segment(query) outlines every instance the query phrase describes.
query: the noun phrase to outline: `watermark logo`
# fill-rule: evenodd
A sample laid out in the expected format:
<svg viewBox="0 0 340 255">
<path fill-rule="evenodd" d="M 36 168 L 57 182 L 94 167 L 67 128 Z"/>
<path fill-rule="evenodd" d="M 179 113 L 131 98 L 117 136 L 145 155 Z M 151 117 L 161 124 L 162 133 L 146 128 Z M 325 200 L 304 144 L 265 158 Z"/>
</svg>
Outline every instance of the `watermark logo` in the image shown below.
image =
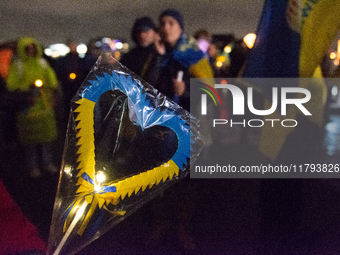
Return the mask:
<svg viewBox="0 0 340 255">
<path fill-rule="evenodd" d="M 208 94 L 211 97 L 216 107 L 217 105 L 217 104 L 215 99 L 216 96 L 219 101 L 221 106 L 222 106 L 222 101 L 219 95 L 215 89 L 213 87 L 201 82 L 198 83 L 201 85 L 203 85 L 204 88 L 200 87 L 198 88 L 200 89 L 207 93 L 206 94 L 202 94 L 201 97 L 201 113 L 202 115 L 206 115 L 207 113 L 207 95 Z M 215 97 L 214 96 L 215 94 Z"/>
<path fill-rule="evenodd" d="M 287 105 L 291 104 L 296 106 L 305 115 L 313 115 L 302 105 L 308 102 L 311 98 L 311 92 L 304 88 L 294 87 L 282 87 L 280 96 L 281 100 L 281 115 L 287 115 Z M 229 84 L 215 84 L 215 88 L 227 89 L 231 92 L 233 100 L 233 115 L 245 115 L 245 97 L 241 89 L 235 85 Z M 261 109 L 255 109 L 253 102 L 253 88 L 248 86 L 247 91 L 247 105 L 250 112 L 256 115 L 262 116 L 269 115 L 273 113 L 277 110 L 278 102 L 278 88 L 273 86 L 272 91 L 272 104 L 270 108 L 265 110 Z M 206 99 L 206 95 L 202 95 L 201 102 L 202 115 L 206 115 L 206 110 L 207 104 Z M 287 94 L 292 93 L 300 93 L 306 96 L 302 98 L 288 98 Z M 205 90 L 211 97 L 212 97 L 210 92 Z M 216 94 L 220 100 L 220 98 L 216 91 Z M 215 104 L 216 105 L 215 99 L 213 97 Z M 205 109 L 205 111 L 202 110 Z"/>
<path fill-rule="evenodd" d="M 268 80 L 258 86 L 265 90 L 266 96 L 262 95 L 266 104 L 261 106 L 255 103 L 259 94 L 254 92 L 254 88 L 250 86 L 246 87 L 236 82 L 235 84 L 228 83 L 225 79 L 219 84 L 215 84 L 211 86 L 201 82 L 196 83 L 199 89 L 205 93 L 201 93 L 200 101 L 201 111 L 201 116 L 209 115 L 207 110 L 208 104 L 207 94 L 212 99 L 216 107 L 220 105 L 219 109 L 226 108 L 227 102 L 225 101 L 229 99 L 232 104 L 232 108 L 227 109 L 231 116 L 244 116 L 244 120 L 240 122 L 236 122 L 231 118 L 220 117 L 220 119 L 212 119 L 212 126 L 230 124 L 231 128 L 234 124 L 252 127 L 261 127 L 266 123 L 270 123 L 273 128 L 275 123 L 280 122 L 283 127 L 294 127 L 298 124 L 296 120 L 291 118 L 282 120 L 279 118 L 272 118 L 264 119 L 263 116 L 273 116 L 272 113 L 278 113 L 274 116 L 289 116 L 287 108 L 291 107 L 295 107 L 299 113 L 308 116 L 312 116 L 311 112 L 307 108 L 306 102 L 307 104 L 311 99 L 311 94 L 309 90 L 303 87 L 293 86 L 296 84 L 278 83 L 268 83 Z M 223 94 L 225 95 L 226 90 L 229 95 L 228 99 L 225 96 L 221 100 L 218 92 L 221 88 L 224 90 Z M 251 116 L 261 116 L 261 118 L 247 119 Z"/>
</svg>

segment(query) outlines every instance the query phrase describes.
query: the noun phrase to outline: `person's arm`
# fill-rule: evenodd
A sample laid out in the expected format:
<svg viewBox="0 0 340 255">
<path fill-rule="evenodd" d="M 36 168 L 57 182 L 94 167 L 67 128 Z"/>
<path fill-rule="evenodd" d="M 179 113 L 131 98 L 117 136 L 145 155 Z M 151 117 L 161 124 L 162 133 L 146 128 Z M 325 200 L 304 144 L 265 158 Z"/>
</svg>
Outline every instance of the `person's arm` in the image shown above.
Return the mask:
<svg viewBox="0 0 340 255">
<path fill-rule="evenodd" d="M 180 81 L 176 78 L 174 78 L 173 81 L 174 91 L 177 96 L 183 96 L 185 94 L 186 90 L 186 85 L 184 81 Z"/>
</svg>

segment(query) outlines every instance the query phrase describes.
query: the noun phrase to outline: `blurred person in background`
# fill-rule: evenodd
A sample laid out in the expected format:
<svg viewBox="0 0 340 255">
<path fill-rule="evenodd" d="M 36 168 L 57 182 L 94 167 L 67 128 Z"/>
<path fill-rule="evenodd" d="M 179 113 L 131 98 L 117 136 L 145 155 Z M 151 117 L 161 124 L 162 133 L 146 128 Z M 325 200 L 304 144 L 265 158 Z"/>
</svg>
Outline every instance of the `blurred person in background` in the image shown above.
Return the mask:
<svg viewBox="0 0 340 255">
<path fill-rule="evenodd" d="M 63 115 L 64 116 L 63 121 L 66 127 L 71 104 L 71 100 L 86 77 L 87 73 L 84 67 L 84 59 L 80 57 L 77 51 L 78 42 L 73 39 L 68 39 L 67 45 L 71 51 L 64 56 L 58 59 L 57 68 L 57 73 L 58 79 L 61 85 L 63 94 L 63 102 L 64 106 Z"/>
<path fill-rule="evenodd" d="M 217 67 L 217 58 L 221 55 L 223 51 L 223 47 L 221 46 L 219 42 L 213 41 L 212 41 L 209 46 L 207 50 L 207 53 L 210 64 L 214 74 L 214 77 L 220 77 L 224 76 L 220 74 L 220 71 L 221 67 Z"/>
<path fill-rule="evenodd" d="M 199 49 L 204 53 L 207 58 L 209 57 L 207 52 L 212 39 L 212 37 L 208 30 L 204 29 L 200 29 L 195 32 L 194 37 L 196 39 Z"/>
<path fill-rule="evenodd" d="M 204 58 L 204 53 L 199 48 L 195 39 L 191 37 L 189 39 L 184 32 L 184 21 L 182 15 L 177 10 L 169 9 L 161 13 L 159 17 L 159 29 L 161 40 L 159 44 L 155 44 L 158 52 L 162 55 L 161 57 L 160 66 L 156 67 L 160 72 L 158 81 L 156 88 L 171 99 L 188 111 L 190 108 L 190 78 L 213 78 L 212 70 L 206 58 Z"/>
<path fill-rule="evenodd" d="M 122 56 L 121 63 L 142 78 L 152 85 L 154 85 L 157 81 L 159 73 L 154 71 L 150 67 L 156 65 L 155 61 L 159 60 L 158 53 L 156 49 L 155 44 L 160 40 L 158 34 L 156 30 L 156 26 L 153 20 L 149 17 L 145 16 L 146 17 L 137 18 L 134 23 L 131 32 L 131 38 L 134 42 L 135 46 L 132 50 Z"/>
<path fill-rule="evenodd" d="M 90 39 L 87 45 L 87 52 L 85 53 L 84 60 L 84 65 L 85 73 L 89 73 L 96 62 L 98 58 L 102 52 L 101 45 L 99 46 L 97 46 L 98 40 L 100 40 L 101 39 L 94 38 L 92 39 Z"/>
<path fill-rule="evenodd" d="M 38 42 L 33 38 L 26 37 L 19 40 L 17 46 L 17 50 L 18 58 L 11 64 L 6 82 L 7 90 L 16 94 L 23 99 L 19 104 L 21 104 L 16 116 L 16 123 L 18 134 L 18 140 L 24 147 L 25 158 L 30 171 L 31 177 L 38 177 L 41 175 L 40 168 L 40 163 L 42 163 L 42 167 L 52 173 L 58 172 L 53 163 L 52 144 L 57 139 L 57 129 L 53 103 L 55 100 L 54 93 L 58 87 L 58 82 L 55 73 L 46 60 L 42 58 L 42 48 Z"/>
<path fill-rule="evenodd" d="M 198 48 L 195 38 L 188 38 L 184 33 L 184 22 L 182 14 L 175 9 L 167 9 L 160 14 L 159 19 L 159 32 L 161 37 L 159 42 L 154 44 L 159 54 L 159 61 L 155 62 L 157 65 L 151 67 L 154 72 L 158 72 L 158 82 L 154 85 L 159 91 L 188 111 L 190 110 L 190 78 L 213 78 L 213 74 L 210 66 L 208 60 L 204 57 L 204 53 Z M 191 252 L 195 250 L 196 246 L 195 241 L 190 228 L 195 209 L 195 183 L 191 182 L 188 177 L 177 184 L 160 199 L 153 202 L 153 209 L 155 216 L 155 224 L 147 242 L 150 246 L 157 246 L 172 225 L 174 226 L 180 243 L 180 247 L 187 252 Z M 175 146 L 173 141 L 178 139 L 170 133 L 164 133 L 164 141 L 169 148 Z M 167 210 L 169 206 L 174 208 L 174 210 Z M 164 154 L 169 153 L 164 150 Z M 175 221 L 171 223 L 171 218 Z"/>
<path fill-rule="evenodd" d="M 234 78 L 239 76 L 239 74 L 242 68 L 249 53 L 249 50 L 245 44 L 242 39 L 240 40 L 236 40 L 233 42 L 231 51 L 229 54 L 230 64 L 229 73 L 230 77 Z"/>
<path fill-rule="evenodd" d="M 214 35 L 213 34 L 212 39 L 207 51 L 210 64 L 214 73 L 214 77 L 219 78 L 231 77 L 230 76 L 230 67 L 231 63 L 230 62 L 230 58 L 229 54 L 225 51 L 226 46 L 228 46 L 230 51 L 231 50 L 232 50 L 234 39 L 235 41 L 234 35 L 230 34 L 222 34 L 218 35 Z"/>
</svg>

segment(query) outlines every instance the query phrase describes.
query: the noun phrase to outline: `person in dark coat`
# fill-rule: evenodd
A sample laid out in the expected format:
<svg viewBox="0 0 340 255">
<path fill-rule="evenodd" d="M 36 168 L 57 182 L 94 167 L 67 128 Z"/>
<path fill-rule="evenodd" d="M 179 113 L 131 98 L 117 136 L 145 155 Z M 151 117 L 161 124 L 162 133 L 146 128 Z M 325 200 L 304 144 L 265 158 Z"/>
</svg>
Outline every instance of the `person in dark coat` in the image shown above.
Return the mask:
<svg viewBox="0 0 340 255">
<path fill-rule="evenodd" d="M 160 62 L 158 60 L 159 66 L 154 66 L 153 70 L 159 72 L 159 78 L 156 87 L 159 91 L 178 104 L 186 110 L 190 110 L 190 78 L 213 78 L 213 73 L 209 63 L 204 54 L 199 48 L 196 41 L 193 37 L 187 37 L 184 31 L 184 21 L 182 15 L 176 10 L 172 9 L 164 10 L 159 17 L 160 28 L 159 29 L 161 40 L 158 46 L 158 52 L 162 54 Z"/>
<path fill-rule="evenodd" d="M 129 52 L 124 55 L 121 60 L 121 63 L 150 84 L 154 86 L 158 78 L 158 73 L 151 69 L 150 67 L 155 65 L 155 61 L 159 60 L 159 55 L 154 44 L 158 37 L 158 33 L 156 31 L 156 25 L 150 17 L 144 16 L 146 17 L 137 18 L 135 21 L 131 31 L 131 38 L 134 42 L 136 46 Z"/>
<path fill-rule="evenodd" d="M 195 38 L 188 38 L 184 33 L 184 21 L 181 13 L 173 9 L 167 9 L 160 14 L 159 19 L 159 29 L 161 41 L 155 44 L 157 49 L 159 61 L 155 62 L 159 65 L 152 66 L 152 71 L 159 74 L 159 78 L 155 86 L 159 91 L 185 109 L 190 111 L 190 78 L 213 78 L 213 73 L 209 64 L 208 60 L 204 57 L 204 53 L 199 49 Z M 173 186 L 169 191 L 167 190 L 162 197 L 154 200 L 151 206 L 154 215 L 154 226 L 146 242 L 149 247 L 157 247 L 164 237 L 167 232 L 174 226 L 179 243 L 179 248 L 183 252 L 194 252 L 196 248 L 196 243 L 192 234 L 192 230 L 193 218 L 196 207 L 195 199 L 196 191 L 196 183 L 192 182 L 187 176 Z M 172 144 L 178 139 L 170 132 L 164 132 L 164 143 L 168 148 L 177 147 Z M 163 155 L 168 152 L 162 151 Z"/>
<path fill-rule="evenodd" d="M 82 83 L 85 79 L 87 75 L 87 71 L 84 67 L 84 59 L 79 56 L 77 50 L 78 43 L 74 40 L 69 40 L 67 44 L 71 51 L 63 57 L 58 59 L 57 70 L 57 76 L 62 88 L 64 101 L 64 113 L 66 123 L 70 108 L 70 104 L 73 97 L 76 93 Z"/>
</svg>

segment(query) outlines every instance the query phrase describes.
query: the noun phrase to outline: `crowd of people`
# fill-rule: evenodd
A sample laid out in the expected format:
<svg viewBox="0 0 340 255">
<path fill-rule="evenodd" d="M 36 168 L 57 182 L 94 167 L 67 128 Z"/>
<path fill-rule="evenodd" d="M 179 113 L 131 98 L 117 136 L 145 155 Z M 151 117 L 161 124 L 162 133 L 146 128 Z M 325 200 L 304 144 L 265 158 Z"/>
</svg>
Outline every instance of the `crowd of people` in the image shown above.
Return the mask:
<svg viewBox="0 0 340 255">
<path fill-rule="evenodd" d="M 13 166 L 4 164 L 0 165 L 0 179 L 4 179 L 4 185 L 0 182 L 0 188 L 4 190 L 8 187 L 16 194 L 23 194 L 17 191 L 20 187 L 10 187 L 18 184 L 16 180 L 6 184 L 9 175 L 16 176 L 11 179 L 21 178 L 20 185 L 27 185 L 33 189 L 36 182 L 47 176 L 54 184 L 49 187 L 56 188 L 64 141 L 73 98 L 97 60 L 98 52 L 92 54 L 90 49 L 83 59 L 77 52 L 77 40 L 71 39 L 67 42 L 70 52 L 66 55 L 57 59 L 50 58 L 43 54 L 43 47 L 35 38 L 24 37 L 12 44 L 13 52 L 0 51 L 0 159 L 4 162 L 16 161 L 16 165 L 20 165 L 22 177 L 18 177 L 18 173 L 8 173 Z M 185 33 L 185 21 L 181 13 L 174 9 L 166 9 L 158 17 L 158 22 L 147 16 L 137 18 L 131 29 L 131 38 L 135 45 L 129 52 L 123 54 L 119 60 L 125 66 L 183 108 L 190 112 L 190 78 L 231 78 L 238 77 L 249 53 L 247 46 L 232 34 L 212 34 L 204 29 L 200 29 L 191 36 Z M 152 217 L 151 231 L 144 243 L 150 249 L 159 244 L 171 225 L 175 227 L 178 241 L 182 251 L 188 253 L 195 251 L 196 244 L 191 231 L 193 217 L 206 197 L 200 198 L 200 206 L 197 200 L 199 189 L 219 193 L 209 184 L 218 186 L 223 192 L 223 184 L 216 182 L 205 182 L 205 188 L 193 181 L 186 178 L 152 201 L 148 212 Z M 22 242 L 16 238 L 17 234 L 13 231 L 14 236 L 6 245 L 6 254 L 25 251 L 24 245 L 28 244 L 26 250 L 32 250 L 31 254 L 39 254 L 46 248 L 32 224 L 26 224 L 27 234 L 34 242 Z M 278 199 L 270 192 L 283 183 L 270 181 L 268 190 L 262 189 L 264 201 L 261 205 L 265 206 Z M 28 222 L 7 192 L 0 191 L 0 201 L 10 201 L 12 210 L 16 212 L 21 221 Z M 272 228 L 271 224 L 275 221 L 271 208 L 262 208 L 264 216 L 268 218 L 266 228 Z M 37 197 L 55 196 L 55 190 L 39 192 Z M 294 193 L 296 202 L 292 211 L 300 213 L 300 198 Z M 299 214 L 287 229 L 291 231 L 300 221 Z M 220 116 L 227 118 L 227 109 L 221 109 Z M 9 231 L 0 227 L 0 238 Z M 168 210 L 169 202 L 176 204 L 172 210 Z M 25 227 L 20 234 L 25 237 Z M 292 182 L 286 182 L 283 186 L 287 187 Z M 14 250 L 19 246 L 21 250 Z M 165 136 L 170 135 L 163 131 Z M 299 190 L 301 185 L 298 181 Z M 281 211 L 274 214 L 279 215 Z M 269 212 L 269 216 L 264 213 Z"/>
<path fill-rule="evenodd" d="M 25 147 L 27 163 L 32 177 L 39 177 L 42 169 L 47 169 L 52 172 L 56 172 L 56 167 L 52 164 L 51 151 L 51 144 L 57 139 L 57 135 L 64 136 L 66 129 L 70 107 L 70 102 L 91 69 L 98 56 L 90 52 L 82 59 L 77 52 L 77 41 L 71 39 L 67 42 L 70 52 L 65 56 L 53 59 L 43 54 L 43 48 L 35 38 L 24 37 L 17 41 L 8 71 L 1 76 L 1 118 L 9 121 L 2 121 L 0 141 L 4 148 L 16 142 Z M 189 78 L 236 77 L 246 56 L 246 47 L 231 35 L 212 35 L 204 29 L 197 31 L 193 38 L 184 32 L 184 21 L 182 16 L 178 11 L 170 9 L 160 15 L 158 25 L 149 17 L 137 18 L 131 30 L 131 38 L 135 44 L 134 48 L 122 56 L 121 63 L 185 109 L 189 111 Z M 228 44 L 233 45 L 235 57 L 230 57 L 217 66 L 216 59 L 224 54 L 224 49 Z M 41 80 L 41 86 L 34 83 Z"/>
<path fill-rule="evenodd" d="M 62 152 L 72 100 L 76 93 L 97 59 L 98 53 L 92 53 L 90 48 L 85 57 L 80 57 L 77 51 L 77 40 L 71 39 L 66 43 L 70 50 L 67 55 L 54 59 L 45 55 L 42 46 L 34 37 L 23 37 L 3 48 L 1 57 L 0 94 L 0 132 L 1 158 L 5 159 L 8 154 L 15 154 L 23 169 L 21 178 L 36 181 L 47 175 L 56 180 Z M 247 53 L 246 46 L 231 35 L 211 35 L 206 29 L 201 29 L 192 36 L 185 33 L 185 23 L 182 15 L 178 10 L 168 9 L 159 14 L 158 24 L 149 17 L 140 17 L 136 19 L 131 30 L 131 38 L 135 45 L 133 49 L 121 57 L 120 62 L 139 76 L 186 110 L 190 111 L 190 78 L 198 78 L 229 77 L 236 76 Z M 179 203 L 179 234 L 183 247 L 188 250 L 194 249 L 195 245 L 186 226 L 191 217 L 194 203 L 191 195 Z M 156 244 L 165 228 L 164 222 L 167 210 L 158 199 L 154 207 L 155 215 L 164 215 L 157 219 L 153 233 L 149 238 L 148 243 Z M 235 48 L 235 56 L 225 58 L 224 48 L 229 44 Z M 1 170 L 1 176 L 6 181 L 9 174 L 5 172 L 9 169 L 3 166 Z M 180 189 L 189 189 L 186 194 L 194 194 L 189 191 L 194 188 L 189 185 L 182 185 Z M 220 55 L 224 56 L 221 66 L 216 64 L 217 60 Z M 43 250 L 40 242 L 36 249 Z M 12 243 L 14 250 L 16 245 Z M 20 188 L 16 186 L 13 190 Z"/>
</svg>

